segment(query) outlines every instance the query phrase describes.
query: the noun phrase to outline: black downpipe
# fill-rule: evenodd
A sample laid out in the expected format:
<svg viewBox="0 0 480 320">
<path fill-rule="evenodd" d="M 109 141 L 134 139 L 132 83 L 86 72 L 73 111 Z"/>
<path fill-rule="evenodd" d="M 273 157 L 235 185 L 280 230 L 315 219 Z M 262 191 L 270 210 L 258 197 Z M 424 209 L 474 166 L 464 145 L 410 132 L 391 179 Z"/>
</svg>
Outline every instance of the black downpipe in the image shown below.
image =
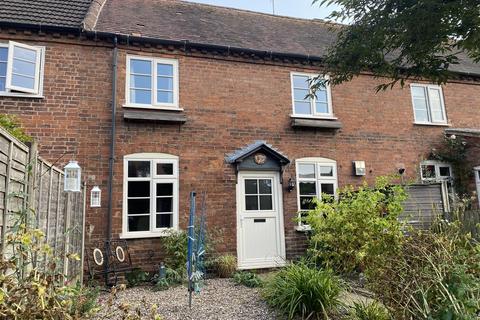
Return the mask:
<svg viewBox="0 0 480 320">
<path fill-rule="evenodd" d="M 113 199 L 113 178 L 115 158 L 115 147 L 116 125 L 116 104 L 117 82 L 117 70 L 118 54 L 117 37 L 114 37 L 113 59 L 112 68 L 112 103 L 111 107 L 112 115 L 111 113 L 112 120 L 111 136 L 110 147 L 109 166 L 108 189 L 108 203 L 106 239 L 106 252 L 111 252 L 110 251 L 110 242 L 112 238 L 112 221 Z M 109 275 L 109 253 L 106 254 L 105 273 L 105 283 L 108 287 L 109 283 L 108 279 Z"/>
</svg>

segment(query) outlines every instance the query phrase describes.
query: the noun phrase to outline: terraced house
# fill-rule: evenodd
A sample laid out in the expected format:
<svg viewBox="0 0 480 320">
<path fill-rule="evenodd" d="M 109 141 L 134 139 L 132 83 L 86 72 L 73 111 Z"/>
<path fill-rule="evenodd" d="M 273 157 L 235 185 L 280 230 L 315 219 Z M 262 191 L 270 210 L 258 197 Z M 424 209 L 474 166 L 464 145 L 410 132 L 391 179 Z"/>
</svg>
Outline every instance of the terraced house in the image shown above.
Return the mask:
<svg viewBox="0 0 480 320">
<path fill-rule="evenodd" d="M 374 87 L 383 82 L 366 73 L 345 84 L 322 88 L 310 99 L 308 80 L 322 72 L 322 57 L 335 39 L 335 29 L 323 21 L 291 18 L 174 0 L 115 0 L 41 1 L 3 0 L 0 9 L 0 113 L 17 114 L 26 131 L 38 141 L 40 153 L 51 161 L 63 165 L 71 159 L 80 162 L 89 190 L 96 185 L 103 191 L 99 204 L 87 201 L 86 222 L 90 240 L 127 239 L 134 265 L 150 268 L 164 258 L 161 243 L 166 230 L 187 228 L 189 191 L 207 192 L 207 225 L 223 231 L 217 250 L 237 254 L 239 268 L 262 268 L 279 266 L 304 252 L 307 227 L 297 219 L 309 206 L 312 198 L 335 193 L 339 187 L 374 180 L 377 176 L 403 172 L 407 181 L 447 180 L 455 174 L 449 164 L 429 160 L 430 150 L 442 141 L 444 133 L 478 137 L 480 130 L 480 66 L 466 59 L 451 67 L 459 77 L 443 87 L 422 81 L 410 82 L 407 86 L 377 93 Z M 480 164 L 477 156 L 471 168 L 472 192 L 475 187 L 474 168 Z M 475 172 L 480 189 L 480 174 Z"/>
</svg>

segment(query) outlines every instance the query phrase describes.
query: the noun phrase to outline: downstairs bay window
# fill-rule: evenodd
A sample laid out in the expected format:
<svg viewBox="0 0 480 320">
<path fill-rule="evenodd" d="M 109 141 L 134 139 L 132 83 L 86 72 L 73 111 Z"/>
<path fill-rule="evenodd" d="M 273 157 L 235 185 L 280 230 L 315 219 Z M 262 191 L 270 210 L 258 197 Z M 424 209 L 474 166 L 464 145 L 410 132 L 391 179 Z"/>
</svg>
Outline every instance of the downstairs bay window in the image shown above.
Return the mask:
<svg viewBox="0 0 480 320">
<path fill-rule="evenodd" d="M 178 157 L 173 155 L 157 153 L 143 153 L 124 156 L 124 178 L 122 238 L 140 238 L 160 236 L 164 235 L 167 230 L 174 229 L 178 229 Z"/>
<path fill-rule="evenodd" d="M 325 195 L 327 195 L 335 197 L 338 186 L 336 161 L 334 160 L 323 158 L 304 158 L 296 160 L 297 197 L 298 211 L 298 216 L 299 220 L 297 229 L 304 230 L 308 230 L 310 227 L 301 221 L 305 216 L 308 211 L 315 208 L 314 200 L 315 198 L 320 200 L 325 199 Z"/>
</svg>

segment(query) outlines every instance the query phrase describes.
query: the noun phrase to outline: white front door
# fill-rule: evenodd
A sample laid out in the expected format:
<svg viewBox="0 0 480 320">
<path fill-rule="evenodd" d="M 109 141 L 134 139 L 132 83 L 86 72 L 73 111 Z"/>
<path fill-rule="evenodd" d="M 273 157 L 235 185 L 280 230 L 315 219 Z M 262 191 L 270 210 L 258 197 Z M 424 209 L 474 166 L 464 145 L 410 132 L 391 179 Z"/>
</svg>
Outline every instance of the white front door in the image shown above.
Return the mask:
<svg viewBox="0 0 480 320">
<path fill-rule="evenodd" d="M 282 197 L 282 190 L 278 172 L 239 172 L 238 176 L 237 191 L 237 244 L 238 266 L 241 269 L 251 269 L 277 267 L 285 265 L 285 252 Z"/>
</svg>

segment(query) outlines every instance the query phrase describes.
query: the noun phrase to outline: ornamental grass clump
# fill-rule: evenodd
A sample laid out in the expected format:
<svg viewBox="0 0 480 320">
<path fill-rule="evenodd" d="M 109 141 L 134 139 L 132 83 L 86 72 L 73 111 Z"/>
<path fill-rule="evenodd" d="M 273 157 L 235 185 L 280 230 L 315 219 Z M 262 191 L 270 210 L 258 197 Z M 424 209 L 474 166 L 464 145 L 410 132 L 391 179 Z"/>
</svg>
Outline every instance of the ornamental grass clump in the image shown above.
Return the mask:
<svg viewBox="0 0 480 320">
<path fill-rule="evenodd" d="M 354 303 L 349 313 L 348 320 L 393 320 L 387 309 L 377 301 L 372 302 L 368 303 L 362 302 L 364 303 Z"/>
<path fill-rule="evenodd" d="M 342 290 L 342 286 L 339 279 L 331 272 L 310 267 L 302 263 L 297 264 L 293 264 L 281 270 L 265 282 L 262 294 L 264 298 L 270 306 L 285 314 L 289 319 L 293 319 L 298 316 L 304 319 L 329 319 L 329 312 L 335 312 L 340 303 L 339 296 Z"/>
<path fill-rule="evenodd" d="M 332 201 L 316 201 L 316 208 L 308 213 L 305 222 L 313 228 L 308 252 L 309 256 L 316 264 L 328 269 L 332 269 L 339 273 L 347 274 L 356 271 L 364 271 L 370 264 L 379 262 L 386 252 L 396 252 L 404 236 L 405 225 L 398 220 L 399 216 L 403 211 L 402 203 L 407 197 L 403 187 L 391 183 L 393 179 L 386 177 L 379 177 L 374 187 L 369 187 L 366 182 L 357 190 L 350 186 L 339 191 L 338 200 L 330 199 Z"/>
</svg>

